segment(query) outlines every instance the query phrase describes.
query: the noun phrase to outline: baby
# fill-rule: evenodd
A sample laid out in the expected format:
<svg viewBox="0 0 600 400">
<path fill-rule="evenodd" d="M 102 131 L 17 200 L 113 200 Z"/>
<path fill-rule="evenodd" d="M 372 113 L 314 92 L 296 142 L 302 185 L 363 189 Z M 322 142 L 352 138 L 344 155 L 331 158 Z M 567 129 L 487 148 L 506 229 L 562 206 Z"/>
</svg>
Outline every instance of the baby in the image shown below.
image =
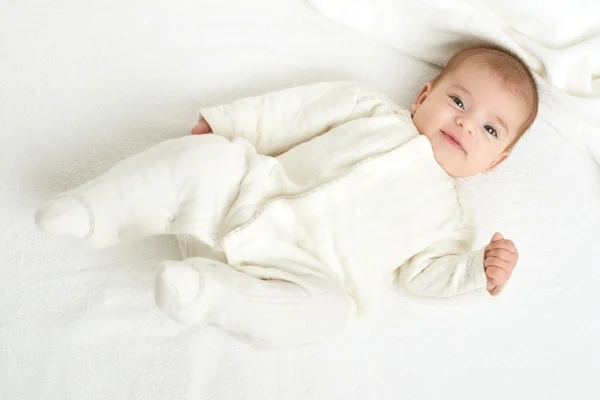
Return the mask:
<svg viewBox="0 0 600 400">
<path fill-rule="evenodd" d="M 158 306 L 174 319 L 185 323 L 212 325 L 257 346 L 307 345 L 330 337 L 341 330 L 352 317 L 364 314 L 380 303 L 396 278 L 414 295 L 448 297 L 483 288 L 496 295 L 510 277 L 519 256 L 513 243 L 497 232 L 485 248 L 472 250 L 473 236 L 469 214 L 454 179 L 489 172 L 502 162 L 536 117 L 538 101 L 536 83 L 526 66 L 514 55 L 494 47 L 476 47 L 459 52 L 433 81 L 425 85 L 408 111 L 400 108 L 385 96 L 354 83 L 319 83 L 241 100 L 229 105 L 203 109 L 191 136 L 164 142 L 119 164 L 104 175 L 45 204 L 36 215 L 38 225 L 49 233 L 86 239 L 91 245 L 106 246 L 150 235 L 168 233 L 177 235 L 185 260 L 163 262 L 156 278 L 155 296 Z M 211 258 L 189 257 L 198 242 L 206 243 L 214 252 Z"/>
</svg>

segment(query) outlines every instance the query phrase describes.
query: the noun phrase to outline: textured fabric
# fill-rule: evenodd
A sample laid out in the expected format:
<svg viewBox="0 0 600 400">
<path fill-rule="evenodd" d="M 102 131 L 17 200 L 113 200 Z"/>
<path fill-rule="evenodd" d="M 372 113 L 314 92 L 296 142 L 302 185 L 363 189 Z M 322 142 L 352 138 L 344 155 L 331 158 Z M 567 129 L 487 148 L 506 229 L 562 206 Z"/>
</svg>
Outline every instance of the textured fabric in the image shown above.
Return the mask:
<svg viewBox="0 0 600 400">
<path fill-rule="evenodd" d="M 262 263 L 271 258 L 270 265 L 291 256 L 302 258 L 305 251 L 317 259 L 302 264 L 314 264 L 318 260 L 344 283 L 357 301 L 359 310 L 366 310 L 383 296 L 399 266 L 405 288 L 420 295 L 450 296 L 486 287 L 481 251 L 470 253 L 473 239 L 468 212 L 464 210 L 454 180 L 446 174 L 436 162 L 427 139 L 419 135 L 408 113 L 383 95 L 351 83 L 320 83 L 281 91 L 238 101 L 230 105 L 204 109 L 201 114 L 213 128 L 215 134 L 231 138 L 244 138 L 254 144 L 259 152 L 267 154 L 285 152 L 276 158 L 265 159 L 264 165 L 254 167 L 245 178 L 226 225 L 223 248 L 231 264 Z M 266 278 L 273 278 L 264 269 L 245 266 L 244 271 Z M 431 275 L 439 277 L 440 285 L 430 285 Z M 422 250 L 427 254 L 407 261 Z"/>
<path fill-rule="evenodd" d="M 331 339 L 345 328 L 355 314 L 354 302 L 343 287 L 322 273 L 308 276 L 307 271 L 301 268 L 292 269 L 297 275 L 290 274 L 292 280 L 260 279 L 236 270 L 226 264 L 213 259 L 199 258 L 190 258 L 183 261 L 170 261 L 162 264 L 155 287 L 157 305 L 174 320 L 188 324 L 204 324 L 214 326 L 255 347 L 268 349 L 313 344 Z M 293 264 L 288 260 L 281 260 L 282 264 Z"/>
</svg>

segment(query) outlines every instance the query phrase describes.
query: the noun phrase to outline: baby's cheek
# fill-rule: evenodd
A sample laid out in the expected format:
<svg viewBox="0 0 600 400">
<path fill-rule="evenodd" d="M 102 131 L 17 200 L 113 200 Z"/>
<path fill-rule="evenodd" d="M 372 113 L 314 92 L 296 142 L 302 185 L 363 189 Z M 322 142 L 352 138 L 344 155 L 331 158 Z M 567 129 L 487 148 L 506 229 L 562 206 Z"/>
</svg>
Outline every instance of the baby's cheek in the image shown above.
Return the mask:
<svg viewBox="0 0 600 400">
<path fill-rule="evenodd" d="M 430 131 L 429 126 L 430 124 L 431 126 L 431 120 L 426 114 L 416 113 L 414 117 L 413 118 L 413 122 L 420 134 L 423 134 Z"/>
</svg>

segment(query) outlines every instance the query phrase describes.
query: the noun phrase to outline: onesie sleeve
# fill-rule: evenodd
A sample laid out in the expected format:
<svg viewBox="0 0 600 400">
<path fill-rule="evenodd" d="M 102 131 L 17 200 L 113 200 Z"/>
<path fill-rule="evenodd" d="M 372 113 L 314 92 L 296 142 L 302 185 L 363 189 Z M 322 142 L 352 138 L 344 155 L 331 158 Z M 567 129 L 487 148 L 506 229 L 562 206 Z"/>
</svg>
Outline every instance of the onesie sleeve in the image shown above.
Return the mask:
<svg viewBox="0 0 600 400">
<path fill-rule="evenodd" d="M 436 297 L 449 297 L 480 289 L 485 289 L 487 280 L 483 263 L 485 248 L 477 250 L 472 250 L 472 231 L 466 227 L 454 231 L 452 235 L 434 243 L 411 258 L 400 269 L 399 276 L 402 286 L 410 293 L 421 296 Z"/>
<path fill-rule="evenodd" d="M 282 153 L 297 145 L 307 141 L 345 122 L 371 116 L 393 113 L 394 105 L 387 97 L 359 84 L 350 82 L 323 82 L 276 91 L 259 96 L 241 99 L 231 104 L 205 108 L 200 111 L 200 115 L 207 121 L 215 134 L 223 136 L 231 140 L 240 136 L 253 144 L 261 154 L 274 156 Z"/>
</svg>

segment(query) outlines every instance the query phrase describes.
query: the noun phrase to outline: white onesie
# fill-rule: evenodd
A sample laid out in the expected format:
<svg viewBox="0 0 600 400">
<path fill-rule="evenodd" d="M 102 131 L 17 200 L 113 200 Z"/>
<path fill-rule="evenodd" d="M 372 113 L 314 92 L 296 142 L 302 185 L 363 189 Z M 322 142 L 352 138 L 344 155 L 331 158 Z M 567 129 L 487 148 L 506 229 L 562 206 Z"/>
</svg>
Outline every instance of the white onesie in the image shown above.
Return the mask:
<svg viewBox="0 0 600 400">
<path fill-rule="evenodd" d="M 472 252 L 472 231 L 455 182 L 437 163 L 427 138 L 418 134 L 409 114 L 382 95 L 355 83 L 333 82 L 298 87 L 201 110 L 215 135 L 188 136 L 159 144 L 119 164 L 104 175 L 47 203 L 37 213 L 38 226 L 51 233 L 83 237 L 92 245 L 101 247 L 149 235 L 169 233 L 179 236 L 184 261 L 164 261 L 156 280 L 156 302 L 170 317 L 186 323 L 214 325 L 255 345 L 272 346 L 301 345 L 321 341 L 342 329 L 351 317 L 363 315 L 379 303 L 396 278 L 413 294 L 446 297 L 486 287 L 482 248 Z M 213 248 L 213 258 L 191 257 L 198 241 Z"/>
</svg>

